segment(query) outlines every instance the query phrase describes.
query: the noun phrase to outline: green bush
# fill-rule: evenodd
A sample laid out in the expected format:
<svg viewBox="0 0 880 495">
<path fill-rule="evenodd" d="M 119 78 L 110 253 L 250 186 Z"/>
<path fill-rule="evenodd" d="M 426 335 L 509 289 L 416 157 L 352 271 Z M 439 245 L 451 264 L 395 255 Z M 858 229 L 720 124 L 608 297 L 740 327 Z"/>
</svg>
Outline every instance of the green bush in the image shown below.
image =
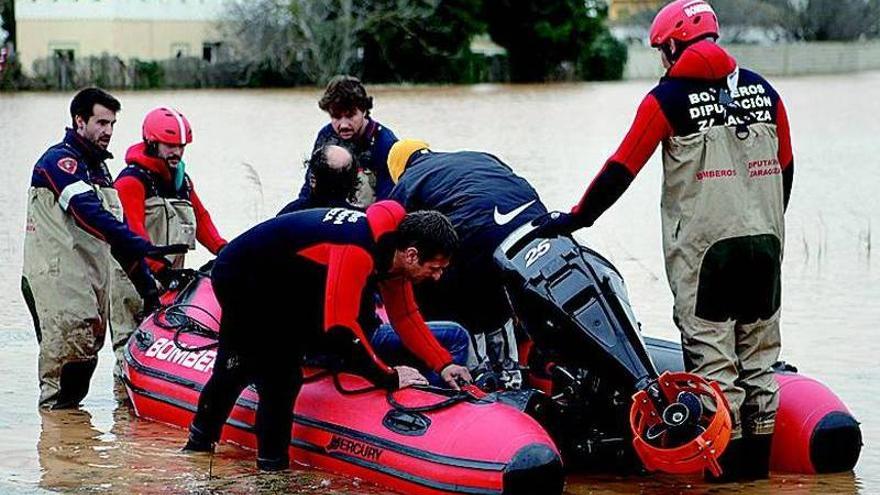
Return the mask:
<svg viewBox="0 0 880 495">
<path fill-rule="evenodd" d="M 164 70 L 159 62 L 151 61 L 143 61 L 136 59 L 132 59 L 131 64 L 134 71 L 132 80 L 134 89 L 154 89 L 163 87 L 165 80 Z"/>
<path fill-rule="evenodd" d="M 606 31 L 598 36 L 587 48 L 580 53 L 577 62 L 577 74 L 580 79 L 587 80 L 618 80 L 622 79 L 628 56 L 628 51 L 626 45 L 613 37 L 610 33 Z"/>
</svg>

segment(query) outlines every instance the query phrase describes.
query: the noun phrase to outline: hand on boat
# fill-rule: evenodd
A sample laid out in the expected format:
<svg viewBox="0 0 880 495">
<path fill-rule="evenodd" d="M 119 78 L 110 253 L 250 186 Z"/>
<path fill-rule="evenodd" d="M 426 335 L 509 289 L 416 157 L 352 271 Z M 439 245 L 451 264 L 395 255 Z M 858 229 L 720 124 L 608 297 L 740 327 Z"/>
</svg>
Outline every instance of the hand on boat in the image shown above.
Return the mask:
<svg viewBox="0 0 880 495">
<path fill-rule="evenodd" d="M 406 366 L 395 366 L 394 369 L 396 370 L 398 378 L 398 388 L 403 388 L 415 385 L 428 385 L 428 381 L 419 371 L 414 368 Z"/>
<path fill-rule="evenodd" d="M 441 372 L 441 377 L 448 385 L 454 389 L 459 390 L 461 385 L 464 385 L 472 383 L 472 378 L 467 368 L 456 364 L 449 364 Z"/>
</svg>

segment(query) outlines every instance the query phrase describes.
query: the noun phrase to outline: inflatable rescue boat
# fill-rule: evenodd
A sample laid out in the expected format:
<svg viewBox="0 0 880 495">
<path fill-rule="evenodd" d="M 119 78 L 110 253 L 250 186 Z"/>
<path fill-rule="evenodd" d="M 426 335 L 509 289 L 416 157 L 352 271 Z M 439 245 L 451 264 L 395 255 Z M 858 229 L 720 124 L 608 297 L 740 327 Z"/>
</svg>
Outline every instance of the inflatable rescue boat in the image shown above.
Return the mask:
<svg viewBox="0 0 880 495">
<path fill-rule="evenodd" d="M 290 457 L 297 463 L 346 475 L 353 476 L 408 494 L 496 494 L 561 493 L 564 481 L 560 454 L 545 429 L 517 407 L 516 394 L 492 394 L 476 397 L 465 392 L 409 388 L 393 392 L 377 389 L 360 376 L 312 369 L 295 403 Z M 217 330 L 220 311 L 208 278 L 201 275 L 167 303 L 171 304 L 145 320 L 129 342 L 126 352 L 125 379 L 129 396 L 138 416 L 185 428 L 190 424 L 201 390 L 211 373 L 216 355 Z M 250 448 L 257 447 L 253 427 L 258 396 L 250 387 L 240 397 L 223 431 L 222 439 Z"/>
</svg>

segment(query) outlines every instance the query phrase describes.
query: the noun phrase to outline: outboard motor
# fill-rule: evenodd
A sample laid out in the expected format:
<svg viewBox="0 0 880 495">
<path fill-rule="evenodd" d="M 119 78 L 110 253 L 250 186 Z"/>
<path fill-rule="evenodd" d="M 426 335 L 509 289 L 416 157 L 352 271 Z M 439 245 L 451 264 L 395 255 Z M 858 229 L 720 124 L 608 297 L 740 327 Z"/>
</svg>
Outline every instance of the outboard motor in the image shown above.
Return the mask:
<svg viewBox="0 0 880 495">
<path fill-rule="evenodd" d="M 550 380 L 553 407 L 546 425 L 566 457 L 566 464 L 589 468 L 622 468 L 633 465 L 633 451 L 638 455 L 647 469 L 678 473 L 706 470 L 719 471 L 717 458 L 728 444 L 731 424 L 726 402 L 718 386 L 709 384 L 695 375 L 684 373 L 658 375 L 647 351 L 629 301 L 622 276 L 610 262 L 594 251 L 578 244 L 569 236 L 542 237 L 538 225 L 527 224 L 512 233 L 495 252 L 495 261 L 502 271 L 507 292 L 519 325 L 525 330 L 533 344 L 526 364 L 534 378 Z"/>
</svg>

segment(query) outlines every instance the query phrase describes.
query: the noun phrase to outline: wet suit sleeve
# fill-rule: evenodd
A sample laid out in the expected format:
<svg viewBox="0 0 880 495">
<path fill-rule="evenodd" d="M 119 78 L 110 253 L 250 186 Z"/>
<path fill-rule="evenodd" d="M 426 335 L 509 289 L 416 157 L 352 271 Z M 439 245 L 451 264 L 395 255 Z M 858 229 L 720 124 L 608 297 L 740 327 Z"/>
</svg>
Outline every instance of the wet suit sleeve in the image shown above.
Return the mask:
<svg viewBox="0 0 880 495">
<path fill-rule="evenodd" d="M 151 284 L 154 292 L 155 287 L 143 261 L 143 257 L 152 246 L 149 242 L 129 229 L 127 225 L 105 209 L 99 196 L 87 181 L 84 164 L 76 165 L 74 159 L 69 157 L 60 157 L 57 163 L 52 163 L 47 166 L 39 167 L 37 172 L 43 175 L 63 211 L 71 215 L 77 225 L 91 235 L 110 244 L 112 255 L 126 272 L 141 295 L 150 290 Z M 74 160 L 75 173 L 68 172 L 61 164 L 65 164 L 67 169 L 71 169 L 70 160 Z"/>
<path fill-rule="evenodd" d="M 672 134 L 672 129 L 657 100 L 653 95 L 649 94 L 641 103 L 633 123 L 616 152 L 612 155 L 594 179 L 579 202 L 571 211 L 579 228 L 589 226 L 622 195 L 662 141 Z"/>
<path fill-rule="evenodd" d="M 383 301 L 391 324 L 400 337 L 405 347 L 434 370 L 438 372 L 453 362 L 451 355 L 436 339 L 430 331 L 423 318 L 416 303 L 411 283 L 402 277 L 397 277 L 389 280 L 382 281 L 379 285 Z"/>
<path fill-rule="evenodd" d="M 227 241 L 220 235 L 209 213 L 201 201 L 194 188 L 190 192 L 190 198 L 192 202 L 196 218 L 196 237 L 199 242 L 209 250 L 212 254 L 216 255 L 222 247 L 226 245 Z"/>
<path fill-rule="evenodd" d="M 345 356 L 353 359 L 353 365 L 370 379 L 383 386 L 397 386 L 397 372 L 381 360 L 372 347 L 358 320 L 362 295 L 373 268 L 373 260 L 369 253 L 361 247 L 352 245 L 325 245 L 317 246 L 326 250 L 327 278 L 325 296 L 324 328 L 336 342 L 341 335 L 348 337 L 348 342 L 354 335 L 358 345 L 349 346 L 349 350 L 355 355 Z"/>
<path fill-rule="evenodd" d="M 782 169 L 783 183 L 783 196 L 784 208 L 787 209 L 793 184 L 794 168 L 794 163 L 789 122 L 786 109 L 781 99 L 777 100 L 777 124 L 778 146 L 778 160 Z"/>
</svg>

